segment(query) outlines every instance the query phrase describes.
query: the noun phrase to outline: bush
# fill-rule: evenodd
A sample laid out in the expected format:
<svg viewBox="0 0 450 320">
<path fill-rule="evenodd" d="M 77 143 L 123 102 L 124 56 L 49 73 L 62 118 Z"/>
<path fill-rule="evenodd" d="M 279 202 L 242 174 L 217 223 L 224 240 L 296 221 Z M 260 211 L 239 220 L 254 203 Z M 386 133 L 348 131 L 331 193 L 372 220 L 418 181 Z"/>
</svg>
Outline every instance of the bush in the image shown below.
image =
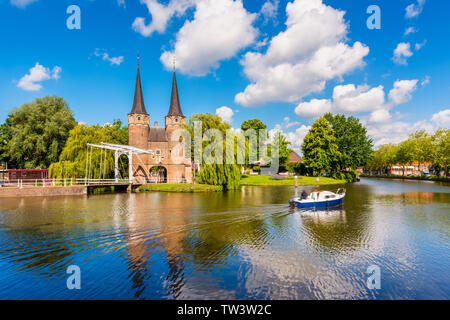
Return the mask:
<svg viewBox="0 0 450 320">
<path fill-rule="evenodd" d="M 255 172 L 260 172 L 261 171 L 261 167 L 259 166 L 253 166 L 252 170 Z"/>
<path fill-rule="evenodd" d="M 241 172 L 239 166 L 235 165 L 213 164 L 208 165 L 204 165 L 198 175 L 198 182 L 201 184 L 206 184 L 211 185 L 222 186 L 224 190 L 229 190 L 238 189 L 240 185 Z"/>
<path fill-rule="evenodd" d="M 351 170 L 352 171 L 337 172 L 333 172 L 331 175 L 332 178 L 338 180 L 344 180 L 347 182 L 355 182 L 357 179 L 357 175 L 355 171 Z"/>
</svg>

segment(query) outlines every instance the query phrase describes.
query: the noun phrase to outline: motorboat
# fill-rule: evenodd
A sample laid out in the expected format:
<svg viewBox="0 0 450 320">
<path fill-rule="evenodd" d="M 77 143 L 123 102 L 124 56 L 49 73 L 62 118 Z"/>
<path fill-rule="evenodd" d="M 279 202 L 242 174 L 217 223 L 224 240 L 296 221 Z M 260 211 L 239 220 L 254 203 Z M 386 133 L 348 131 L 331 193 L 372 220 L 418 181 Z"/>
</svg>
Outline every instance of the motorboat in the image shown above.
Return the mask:
<svg viewBox="0 0 450 320">
<path fill-rule="evenodd" d="M 339 188 L 336 192 L 326 191 L 316 191 L 311 192 L 304 200 L 302 197 L 296 197 L 289 200 L 290 205 L 298 208 L 317 207 L 328 207 L 337 206 L 342 204 L 345 196 L 346 190 L 345 188 Z"/>
</svg>

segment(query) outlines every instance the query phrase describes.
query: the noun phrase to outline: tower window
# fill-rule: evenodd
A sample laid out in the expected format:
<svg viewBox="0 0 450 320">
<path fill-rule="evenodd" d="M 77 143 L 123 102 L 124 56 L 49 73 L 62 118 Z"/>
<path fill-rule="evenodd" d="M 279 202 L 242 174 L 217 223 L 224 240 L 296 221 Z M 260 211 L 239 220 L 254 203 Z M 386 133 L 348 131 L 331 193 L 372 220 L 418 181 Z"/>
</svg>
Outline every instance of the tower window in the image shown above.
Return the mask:
<svg viewBox="0 0 450 320">
<path fill-rule="evenodd" d="M 161 150 L 156 150 L 156 155 L 160 155 L 161 154 Z"/>
<path fill-rule="evenodd" d="M 178 118 L 175 118 L 175 122 L 178 122 Z"/>
<path fill-rule="evenodd" d="M 138 115 L 137 120 L 140 121 L 141 119 L 140 115 L 139 117 Z"/>
</svg>

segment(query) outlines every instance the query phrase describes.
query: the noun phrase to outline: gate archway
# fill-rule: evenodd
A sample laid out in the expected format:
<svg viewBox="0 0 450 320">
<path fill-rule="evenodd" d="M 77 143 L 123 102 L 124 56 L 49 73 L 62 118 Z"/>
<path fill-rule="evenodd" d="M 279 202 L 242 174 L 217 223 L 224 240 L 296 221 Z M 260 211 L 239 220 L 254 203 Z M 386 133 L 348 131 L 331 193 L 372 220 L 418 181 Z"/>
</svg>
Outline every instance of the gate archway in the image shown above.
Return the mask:
<svg viewBox="0 0 450 320">
<path fill-rule="evenodd" d="M 167 169 L 163 166 L 153 166 L 149 171 L 149 175 L 151 180 L 158 183 L 167 183 Z"/>
</svg>

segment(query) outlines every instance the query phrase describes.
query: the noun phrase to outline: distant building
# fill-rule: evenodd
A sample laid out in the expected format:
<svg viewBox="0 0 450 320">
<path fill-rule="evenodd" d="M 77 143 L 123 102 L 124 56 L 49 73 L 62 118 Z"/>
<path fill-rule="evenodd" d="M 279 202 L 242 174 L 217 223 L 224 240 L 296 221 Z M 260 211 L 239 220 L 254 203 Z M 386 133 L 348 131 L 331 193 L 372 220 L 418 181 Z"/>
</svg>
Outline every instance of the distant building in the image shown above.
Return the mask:
<svg viewBox="0 0 450 320">
<path fill-rule="evenodd" d="M 289 156 L 288 162 L 301 162 L 303 161 L 302 157 L 298 155 L 295 151 L 292 151 Z"/>
<path fill-rule="evenodd" d="M 152 127 L 149 126 L 150 121 L 150 117 L 145 107 L 144 102 L 141 85 L 140 71 L 138 65 L 133 105 L 131 111 L 128 115 L 129 145 L 143 149 L 153 151 L 153 155 L 147 155 L 133 156 L 133 176 L 140 182 L 167 182 L 171 183 L 192 182 L 192 169 L 190 159 L 185 159 L 184 154 L 184 149 L 180 150 L 174 147 L 180 144 L 178 140 L 172 141 L 172 133 L 178 129 L 181 129 L 186 122 L 186 118 L 183 114 L 181 110 L 177 86 L 175 70 L 173 72 L 172 89 L 169 110 L 165 118 L 165 127 L 159 127 L 156 121 Z"/>
<path fill-rule="evenodd" d="M 48 174 L 48 170 L 46 169 L 23 170 L 19 169 L 20 170 L 12 169 L 3 169 L 5 170 L 0 170 L 0 180 L 10 181 L 21 180 L 37 180 L 48 179 L 49 175 Z"/>
<path fill-rule="evenodd" d="M 397 164 L 392 166 L 389 170 L 389 174 L 394 175 L 419 175 L 422 173 L 430 173 L 432 167 L 432 163 L 430 162 L 421 162 L 419 166 L 419 161 L 415 161 L 409 165 L 401 166 L 403 165 Z"/>
</svg>

